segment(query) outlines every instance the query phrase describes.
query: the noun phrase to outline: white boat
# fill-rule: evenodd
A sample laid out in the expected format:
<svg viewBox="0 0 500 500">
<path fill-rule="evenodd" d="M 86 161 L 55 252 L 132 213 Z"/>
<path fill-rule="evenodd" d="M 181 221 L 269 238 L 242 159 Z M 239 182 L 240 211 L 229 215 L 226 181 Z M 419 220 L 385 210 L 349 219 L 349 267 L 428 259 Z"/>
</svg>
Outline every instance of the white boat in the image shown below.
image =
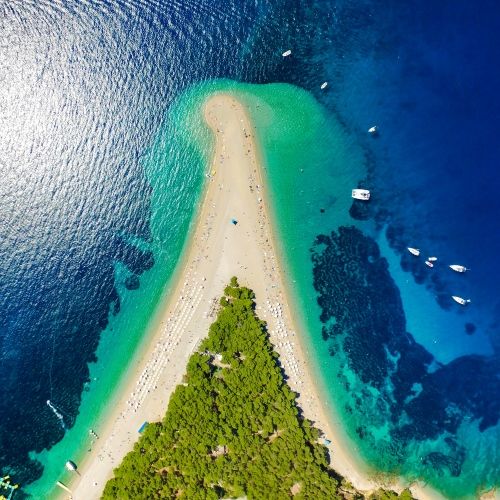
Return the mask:
<svg viewBox="0 0 500 500">
<path fill-rule="evenodd" d="M 468 270 L 465 266 L 459 265 L 450 265 L 449 268 L 457 272 L 463 273 L 467 271 Z"/>
<path fill-rule="evenodd" d="M 427 260 L 430 262 L 434 262 L 438 260 L 437 257 L 433 256 L 430 257 L 429 256 Z"/>
<path fill-rule="evenodd" d="M 69 460 L 68 460 L 65 465 L 65 466 L 68 471 L 77 472 L 77 466 L 73 461 Z"/>
<path fill-rule="evenodd" d="M 368 129 L 368 131 L 371 135 L 372 133 L 372 135 L 377 134 L 378 130 L 378 127 L 377 126 L 373 126 Z"/>
<path fill-rule="evenodd" d="M 365 189 L 353 189 L 352 192 L 352 198 L 360 200 L 368 201 L 370 198 L 370 191 Z"/>
<path fill-rule="evenodd" d="M 434 266 L 434 265 L 431 261 L 427 260 L 426 259 L 425 263 L 428 267 L 433 268 Z"/>
<path fill-rule="evenodd" d="M 419 256 L 420 254 L 420 250 L 415 248 L 409 247 L 407 247 L 408 251 L 413 255 L 415 256 Z"/>
<path fill-rule="evenodd" d="M 326 88 L 328 84 L 328 82 L 324 82 L 320 85 L 322 86 L 320 87 L 322 90 Z"/>
<path fill-rule="evenodd" d="M 291 55 L 292 51 L 290 50 L 286 50 L 286 51 L 282 53 L 283 58 L 284 57 L 287 57 Z"/>
<path fill-rule="evenodd" d="M 465 299 L 461 297 L 457 296 L 452 296 L 452 299 L 456 302 L 461 305 L 466 305 L 466 304 L 471 302 L 471 300 L 469 299 Z"/>
</svg>

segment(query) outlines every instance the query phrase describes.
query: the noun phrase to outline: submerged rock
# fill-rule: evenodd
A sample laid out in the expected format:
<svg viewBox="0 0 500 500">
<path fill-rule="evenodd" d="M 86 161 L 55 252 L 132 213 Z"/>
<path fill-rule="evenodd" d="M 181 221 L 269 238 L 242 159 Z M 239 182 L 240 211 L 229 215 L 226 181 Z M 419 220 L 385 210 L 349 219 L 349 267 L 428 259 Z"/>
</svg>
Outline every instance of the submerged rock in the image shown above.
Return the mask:
<svg viewBox="0 0 500 500">
<path fill-rule="evenodd" d="M 442 439 L 441 449 L 422 458 L 422 464 L 456 477 L 460 474 L 466 451 L 456 443 L 457 430 L 465 419 L 478 420 L 480 432 L 498 423 L 500 416 L 500 377 L 491 358 L 474 355 L 464 356 L 446 364 L 436 364 L 433 356 L 406 331 L 406 319 L 398 288 L 390 275 L 387 262 L 381 255 L 377 243 L 354 227 L 342 227 L 328 235 L 318 235 L 311 250 L 313 265 L 313 282 L 318 295 L 317 301 L 321 309 L 322 338 L 330 344 L 330 354 L 348 364 L 340 368 L 336 378 L 343 380 L 346 370 L 358 378 L 358 383 L 343 386 L 347 395 L 351 389 L 351 404 L 344 405 L 344 410 L 351 415 L 358 438 L 370 444 L 374 450 L 379 446 L 384 461 L 390 460 L 395 466 L 412 453 L 405 448 L 418 446 L 418 442 Z M 378 439 L 374 433 L 376 426 L 388 426 L 388 441 Z M 468 323 L 465 328 L 468 334 L 474 333 L 475 325 Z M 411 265 L 411 261 L 402 261 L 403 266 Z M 361 390 L 364 397 L 357 397 Z"/>
<path fill-rule="evenodd" d="M 134 274 L 126 278 L 125 283 L 125 287 L 129 290 L 135 290 L 139 288 L 140 286 L 140 281 L 138 276 Z"/>
</svg>

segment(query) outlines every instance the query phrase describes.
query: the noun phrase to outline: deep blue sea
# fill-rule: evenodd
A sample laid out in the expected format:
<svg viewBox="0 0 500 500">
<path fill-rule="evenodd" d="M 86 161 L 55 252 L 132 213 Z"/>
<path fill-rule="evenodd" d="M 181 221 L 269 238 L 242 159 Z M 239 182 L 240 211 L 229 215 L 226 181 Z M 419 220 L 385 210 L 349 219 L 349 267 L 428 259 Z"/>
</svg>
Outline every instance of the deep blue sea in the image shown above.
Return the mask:
<svg viewBox="0 0 500 500">
<path fill-rule="evenodd" d="M 366 385 L 381 391 L 380 414 L 391 420 L 377 427 L 392 427 L 394 447 L 376 450 L 389 472 L 411 474 L 401 455 L 421 445 L 424 465 L 443 480 L 445 495 L 458 496 L 446 478 L 459 478 L 468 459 L 480 463 L 481 475 L 467 478 L 469 490 L 500 483 L 500 298 L 499 289 L 500 217 L 500 142 L 495 136 L 500 127 L 500 5 L 493 1 L 371 1 L 146 0 L 108 1 L 0 0 L 0 387 L 0 469 L 25 486 L 43 476 L 43 465 L 34 455 L 54 446 L 75 423 L 83 393 L 88 392 L 99 343 L 113 318 L 131 313 L 139 289 L 161 259 L 152 241 L 152 185 L 142 162 L 175 98 L 194 83 L 219 77 L 254 83 L 287 82 L 311 91 L 334 119 L 340 121 L 350 142 L 363 151 L 368 169 L 360 183 L 374 194 L 368 210 L 358 207 L 352 213 L 353 224 L 366 229 L 339 231 L 332 221 L 333 236 L 318 252 L 315 264 L 333 290 L 351 277 L 335 271 L 327 253 L 351 256 L 356 273 L 365 273 L 364 263 L 377 260 L 379 248 L 386 262 L 364 281 L 378 298 L 370 320 L 379 333 L 363 336 L 363 321 L 343 325 L 323 284 L 317 286 L 326 331 L 310 332 L 344 352 L 344 360 Z M 177 259 L 191 213 L 179 200 L 183 189 L 195 194 L 177 178 L 179 190 L 165 191 L 165 204 L 182 224 L 172 227 L 172 261 Z M 478 438 L 487 435 L 488 448 L 478 444 L 478 455 L 473 457 L 461 434 L 464 422 L 475 424 Z M 439 256 L 434 270 L 407 253 L 406 246 L 421 248 L 423 257 Z M 351 439 L 370 442 L 369 421 Z M 446 268 L 451 263 L 464 264 L 472 270 L 459 276 Z M 330 329 L 331 313 L 343 330 L 342 343 Z M 470 305 L 461 308 L 450 300 L 452 294 L 472 299 Z M 363 303 L 363 294 L 345 296 L 354 310 Z M 348 409 L 361 421 L 366 410 L 361 402 Z M 400 367 L 387 377 L 381 375 L 388 361 Z M 117 281 L 117 265 L 128 270 L 122 284 Z M 293 47 L 293 57 L 284 61 L 280 53 Z M 377 138 L 366 133 L 373 124 L 380 128 Z M 317 82 L 329 81 L 328 92 L 320 92 Z M 427 306 L 437 308 L 441 314 L 427 315 Z M 46 403 L 53 402 L 63 422 Z M 431 451 L 433 439 L 442 447 Z"/>
</svg>

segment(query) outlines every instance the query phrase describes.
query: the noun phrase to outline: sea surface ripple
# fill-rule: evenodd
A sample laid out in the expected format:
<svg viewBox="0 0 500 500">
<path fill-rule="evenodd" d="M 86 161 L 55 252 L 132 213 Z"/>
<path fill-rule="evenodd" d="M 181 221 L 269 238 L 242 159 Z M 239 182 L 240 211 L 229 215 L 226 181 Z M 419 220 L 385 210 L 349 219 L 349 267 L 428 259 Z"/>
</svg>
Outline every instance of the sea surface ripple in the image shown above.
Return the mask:
<svg viewBox="0 0 500 500">
<path fill-rule="evenodd" d="M 69 452 L 83 446 L 78 420 L 90 425 L 111 397 L 121 374 L 121 359 L 132 357 L 179 258 L 201 189 L 204 156 L 183 139 L 181 119 L 165 121 L 177 97 L 196 83 L 222 78 L 251 83 L 287 82 L 307 90 L 319 101 L 336 141 L 324 142 L 327 132 L 312 136 L 316 176 L 308 175 L 308 159 L 288 139 L 287 168 L 269 159 L 269 176 L 276 189 L 295 189 L 297 196 L 276 196 L 275 212 L 307 321 L 309 342 L 329 397 L 337 408 L 353 447 L 377 470 L 426 480 L 449 497 L 469 497 L 499 483 L 500 347 L 497 255 L 500 251 L 498 157 L 499 104 L 500 8 L 493 0 L 483 2 L 480 9 L 469 2 L 341 0 L 312 1 L 168 0 L 0 0 L 0 385 L 0 467 L 37 499 L 46 496 Z M 359 184 L 372 189 L 373 199 L 368 209 L 350 205 L 349 190 Z M 438 265 L 432 271 L 407 254 L 406 246 L 418 246 L 426 256 L 439 255 Z M 464 276 L 455 275 L 445 267 L 449 263 L 462 263 L 473 269 Z M 469 308 L 459 308 L 449 298 L 454 294 L 472 298 Z M 368 298 L 375 314 L 356 315 Z M 379 125 L 379 137 L 368 137 L 367 128 Z M 345 314 L 334 306 L 340 298 L 348 303 Z M 290 48 L 293 56 L 284 59 L 280 53 Z M 288 103 L 275 102 L 285 115 Z M 346 264 L 350 275 L 333 262 Z"/>
</svg>

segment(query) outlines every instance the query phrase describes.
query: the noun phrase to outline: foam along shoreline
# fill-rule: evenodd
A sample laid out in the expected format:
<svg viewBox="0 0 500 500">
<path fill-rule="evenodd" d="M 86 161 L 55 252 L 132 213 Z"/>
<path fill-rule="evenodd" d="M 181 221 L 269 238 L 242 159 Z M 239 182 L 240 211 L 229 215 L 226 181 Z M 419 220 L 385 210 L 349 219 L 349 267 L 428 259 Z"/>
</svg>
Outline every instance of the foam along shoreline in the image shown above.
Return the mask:
<svg viewBox="0 0 500 500">
<path fill-rule="evenodd" d="M 193 235 L 186 250 L 181 270 L 176 275 L 176 283 L 147 346 L 134 365 L 114 408 L 99 431 L 100 437 L 79 465 L 80 476 L 75 476 L 71 484 L 72 498 L 84 500 L 99 498 L 106 482 L 112 475 L 113 469 L 132 448 L 139 435 L 138 430 L 144 422 L 161 420 L 165 413 L 171 393 L 182 380 L 188 358 L 206 334 L 215 317 L 215 307 L 232 275 L 237 276 L 240 283 L 253 289 L 256 295 L 257 314 L 268 322 L 271 340 L 279 354 L 291 388 L 300 394 L 298 402 L 305 416 L 314 422 L 332 442 L 329 446 L 333 467 L 359 489 L 370 490 L 378 486 L 359 471 L 351 457 L 336 440 L 336 434 L 327 419 L 306 363 L 294 325 L 281 271 L 281 265 L 275 253 L 272 230 L 265 205 L 266 195 L 253 128 L 244 108 L 231 94 L 215 94 L 206 101 L 204 110 L 205 118 L 216 137 L 215 148 L 204 198 Z"/>
</svg>

